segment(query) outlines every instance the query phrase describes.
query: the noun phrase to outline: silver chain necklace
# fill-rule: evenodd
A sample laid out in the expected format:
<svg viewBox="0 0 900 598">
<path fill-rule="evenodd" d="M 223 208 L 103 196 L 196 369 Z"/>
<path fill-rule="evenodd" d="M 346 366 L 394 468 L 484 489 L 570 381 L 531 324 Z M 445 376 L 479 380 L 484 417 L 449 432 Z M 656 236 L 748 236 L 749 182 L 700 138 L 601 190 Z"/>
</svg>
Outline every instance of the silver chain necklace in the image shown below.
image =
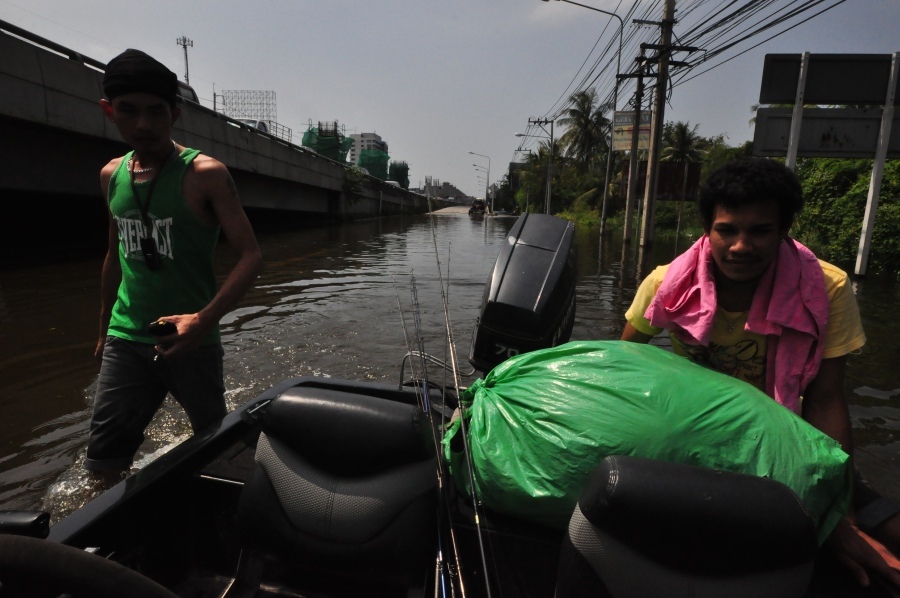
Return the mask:
<svg viewBox="0 0 900 598">
<path fill-rule="evenodd" d="M 144 174 L 152 171 L 156 169 L 156 167 L 152 167 L 137 169 L 134 168 L 134 163 L 133 159 L 129 161 L 129 168 L 128 166 L 129 171 L 135 174 Z"/>
<path fill-rule="evenodd" d="M 134 158 L 132 157 L 128 163 L 128 171 L 134 174 L 145 174 L 154 171 L 158 167 L 154 166 L 145 168 L 135 169 L 134 166 Z M 173 152 L 177 154 L 177 146 L 173 141 Z"/>
</svg>

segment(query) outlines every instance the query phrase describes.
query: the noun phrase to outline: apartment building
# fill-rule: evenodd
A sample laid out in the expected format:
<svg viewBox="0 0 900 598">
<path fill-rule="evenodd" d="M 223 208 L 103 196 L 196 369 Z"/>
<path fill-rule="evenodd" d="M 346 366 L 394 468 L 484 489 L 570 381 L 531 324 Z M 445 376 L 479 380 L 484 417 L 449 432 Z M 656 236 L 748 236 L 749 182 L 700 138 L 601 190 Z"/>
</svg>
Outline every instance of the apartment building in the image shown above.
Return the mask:
<svg viewBox="0 0 900 598">
<path fill-rule="evenodd" d="M 353 142 L 348 154 L 347 160 L 352 164 L 357 164 L 362 150 L 380 150 L 388 153 L 388 144 L 377 133 L 359 133 L 349 135 Z"/>
</svg>

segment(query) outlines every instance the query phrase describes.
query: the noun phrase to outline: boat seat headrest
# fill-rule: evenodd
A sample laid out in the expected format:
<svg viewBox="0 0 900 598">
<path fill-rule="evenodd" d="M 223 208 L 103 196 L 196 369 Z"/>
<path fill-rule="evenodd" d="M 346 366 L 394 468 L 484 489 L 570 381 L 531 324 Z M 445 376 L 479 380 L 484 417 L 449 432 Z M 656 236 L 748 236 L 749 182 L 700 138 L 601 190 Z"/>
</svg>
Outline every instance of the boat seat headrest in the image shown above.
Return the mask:
<svg viewBox="0 0 900 598">
<path fill-rule="evenodd" d="M 799 498 L 789 487 L 771 479 L 686 465 L 625 456 L 606 457 L 591 474 L 578 502 L 581 513 L 590 523 L 660 561 L 693 570 L 703 569 L 722 574 L 741 568 L 764 569 L 787 566 L 811 561 L 817 549 L 815 525 Z"/>
<path fill-rule="evenodd" d="M 366 395 L 321 388 L 299 386 L 290 389 L 273 400 L 262 419 L 262 428 L 265 434 L 314 460 L 316 465 L 343 475 L 351 475 L 355 472 L 370 473 L 400 464 L 427 460 L 434 457 L 435 452 L 428 421 L 417 406 Z"/>
<path fill-rule="evenodd" d="M 416 405 L 368 394 L 363 389 L 352 392 L 317 387 L 295 386 L 273 399 L 260 418 L 261 429 L 255 453 L 256 465 L 242 492 L 239 508 L 242 547 L 279 566 L 287 575 L 302 581 L 310 576 L 329 580 L 329 584 L 371 589 L 342 595 L 406 595 L 405 589 L 421 584 L 430 562 L 437 529 L 437 461 L 429 421 Z M 377 588 L 391 588 L 389 593 L 378 593 Z"/>
</svg>

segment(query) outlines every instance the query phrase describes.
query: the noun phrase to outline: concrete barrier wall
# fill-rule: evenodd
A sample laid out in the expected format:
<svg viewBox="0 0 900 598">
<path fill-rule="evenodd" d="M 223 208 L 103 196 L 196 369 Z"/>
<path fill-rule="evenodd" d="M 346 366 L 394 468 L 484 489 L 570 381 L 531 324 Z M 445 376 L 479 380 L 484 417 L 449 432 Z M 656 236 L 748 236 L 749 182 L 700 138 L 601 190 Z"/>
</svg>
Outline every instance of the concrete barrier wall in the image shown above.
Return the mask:
<svg viewBox="0 0 900 598">
<path fill-rule="evenodd" d="M 99 169 L 109 160 L 127 151 L 114 126 L 104 117 L 97 102 L 103 97 L 101 71 L 0 31 L 0 158 L 6 167 L 0 170 L 0 189 L 84 195 L 99 193 Z M 184 102 L 172 136 L 186 146 L 197 148 L 225 163 L 232 172 L 244 203 L 248 207 L 294 210 L 350 219 L 398 213 L 422 213 L 428 209 L 425 198 L 369 177 L 348 191 L 345 165 L 323 157 L 309 149 L 293 145 L 238 124 L 220 114 L 191 102 Z"/>
</svg>

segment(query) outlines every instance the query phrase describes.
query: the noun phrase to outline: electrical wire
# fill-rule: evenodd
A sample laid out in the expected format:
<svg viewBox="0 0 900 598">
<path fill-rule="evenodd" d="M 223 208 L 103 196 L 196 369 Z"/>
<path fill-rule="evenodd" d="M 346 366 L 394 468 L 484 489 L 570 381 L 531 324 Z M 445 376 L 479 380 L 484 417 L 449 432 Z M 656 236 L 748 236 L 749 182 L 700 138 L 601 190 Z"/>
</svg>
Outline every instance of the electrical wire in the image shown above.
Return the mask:
<svg viewBox="0 0 900 598">
<path fill-rule="evenodd" d="M 696 48 L 704 53 L 671 75 L 666 94 L 670 99 L 673 88 L 694 79 L 806 23 L 845 2 L 839 0 L 683 0 L 676 5 L 676 21 L 681 27 L 673 27 L 673 38 L 678 46 Z M 609 105 L 614 95 L 616 80 L 614 75 L 616 55 L 616 39 L 609 40 L 592 62 L 591 58 L 599 46 L 599 38 L 561 96 L 544 114 L 545 119 L 557 119 L 569 105 L 569 99 L 575 94 L 590 88 L 596 89 L 600 105 Z M 665 0 L 636 0 L 623 17 L 622 56 L 618 57 L 622 64 L 622 74 L 633 74 L 636 68 L 627 66 L 626 55 L 635 55 L 641 44 L 652 43 L 659 39 L 659 27 L 635 24 L 635 21 L 653 21 L 652 16 L 661 14 Z M 631 94 L 636 84 L 633 78 L 624 78 L 619 82 L 618 95 L 620 99 Z M 758 37 L 770 33 L 765 39 L 745 48 L 741 47 Z M 524 140 L 517 151 L 523 151 L 528 145 Z M 701 65 L 709 65 L 701 71 L 695 71 Z M 600 37 L 608 33 L 608 23 Z M 646 77 L 652 77 L 654 73 L 648 72 Z"/>
<path fill-rule="evenodd" d="M 808 22 L 814 18 L 838 6 L 847 0 L 835 0 L 835 3 L 804 19 L 745 49 L 740 52 L 725 59 L 689 77 L 685 74 L 677 78 L 673 85 L 678 86 L 704 74 L 760 46 L 771 40 L 784 34 Z M 701 62 L 708 62 L 711 58 L 706 58 Z M 816 6 L 822 2 L 815 2 Z M 736 44 L 732 44 L 728 47 L 732 47 Z M 722 53 L 720 51 L 717 55 Z"/>
</svg>

